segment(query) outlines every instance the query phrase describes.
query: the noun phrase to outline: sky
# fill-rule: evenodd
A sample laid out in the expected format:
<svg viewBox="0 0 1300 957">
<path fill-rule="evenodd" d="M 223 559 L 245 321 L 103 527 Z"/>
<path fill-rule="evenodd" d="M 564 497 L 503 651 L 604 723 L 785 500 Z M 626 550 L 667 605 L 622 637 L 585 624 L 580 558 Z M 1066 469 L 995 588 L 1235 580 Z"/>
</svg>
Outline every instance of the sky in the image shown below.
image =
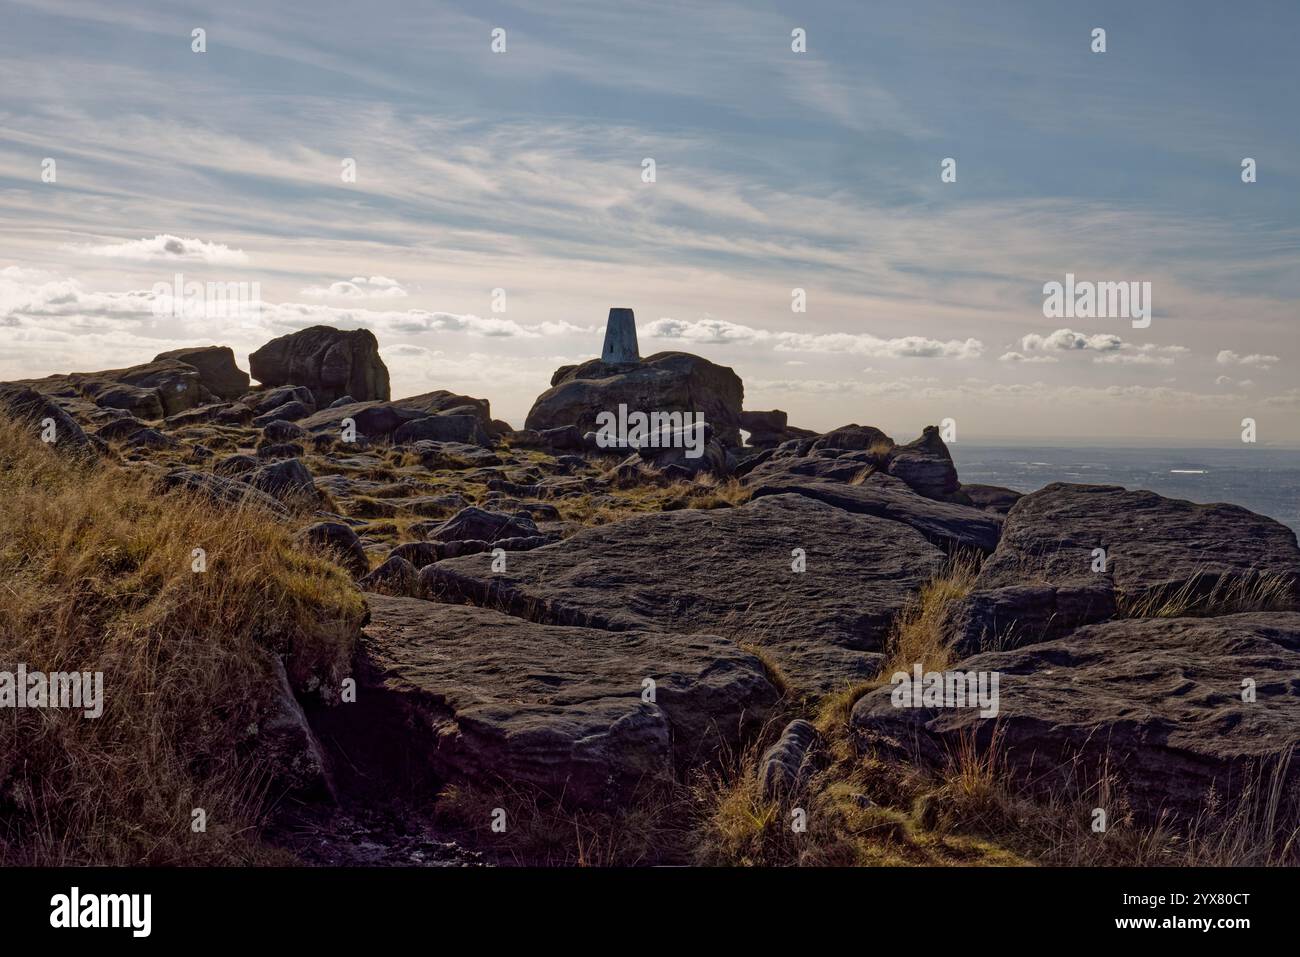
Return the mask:
<svg viewBox="0 0 1300 957">
<path fill-rule="evenodd" d="M 0 380 L 128 366 L 180 345 L 230 344 L 240 361 L 268 339 L 317 323 L 374 331 L 397 397 L 444 388 L 482 398 L 517 428 L 557 367 L 597 356 L 609 307 L 635 309 L 642 353 L 685 350 L 733 368 L 744 380 L 746 409 L 786 409 L 792 424 L 821 430 L 852 422 L 880 426 L 901 442 L 948 418 L 959 440 L 1210 445 L 1240 443 L 1243 418 L 1255 419 L 1258 445 L 1300 445 L 1300 3 L 1284 2 L 757 2 L 247 2 L 0 0 Z M 1150 283 L 1151 318 L 1045 316 L 1044 285 L 1077 281 Z M 257 284 L 257 307 L 238 312 L 159 309 L 160 290 L 180 273 L 184 282 Z M 1255 182 L 1243 182 L 1244 159 L 1254 159 Z"/>
</svg>

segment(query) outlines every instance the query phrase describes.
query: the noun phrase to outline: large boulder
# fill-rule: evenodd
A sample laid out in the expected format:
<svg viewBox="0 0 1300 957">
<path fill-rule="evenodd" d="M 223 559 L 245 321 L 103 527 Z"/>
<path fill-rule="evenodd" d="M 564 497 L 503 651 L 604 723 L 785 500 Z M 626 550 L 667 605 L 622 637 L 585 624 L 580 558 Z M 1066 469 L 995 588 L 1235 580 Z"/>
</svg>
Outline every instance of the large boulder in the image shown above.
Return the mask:
<svg viewBox="0 0 1300 957">
<path fill-rule="evenodd" d="M 539 431 L 574 425 L 583 433 L 598 430 L 597 416 L 603 412 L 617 414 L 621 404 L 630 412 L 656 413 L 689 412 L 702 416 L 719 440 L 729 446 L 740 446 L 740 419 L 744 385 L 733 370 L 692 354 L 664 351 L 633 365 L 612 365 L 596 359 L 557 371 L 551 388 L 538 397 L 528 415 L 524 428 Z"/>
<path fill-rule="evenodd" d="M 533 786 L 575 805 L 601 806 L 631 801 L 638 789 L 673 783 L 688 766 L 706 761 L 719 750 L 737 748 L 746 732 L 769 716 L 779 698 L 759 659 L 722 637 L 649 631 L 610 631 L 539 624 L 484 609 L 369 594 L 370 618 L 363 641 L 362 699 L 390 701 L 405 727 L 419 730 L 415 749 L 440 777 Z"/>
<path fill-rule="evenodd" d="M 184 488 L 199 494 L 218 505 L 237 508 L 258 508 L 280 517 L 288 514 L 284 506 L 270 495 L 242 481 L 229 476 L 183 468 L 175 468 L 162 475 L 158 481 L 158 488 L 164 491 L 179 488 Z"/>
<path fill-rule="evenodd" d="M 427 593 L 442 600 L 497 607 L 541 622 L 625 631 L 650 630 L 724 635 L 763 649 L 800 689 L 822 693 L 872 676 L 880 665 L 884 643 L 894 618 L 924 584 L 941 570 L 944 555 L 917 532 L 899 522 L 847 512 L 800 495 L 773 495 L 736 508 L 653 513 L 581 531 L 558 543 L 510 555 L 504 572 L 494 572 L 489 554 L 445 559 L 422 569 L 421 582 Z"/>
<path fill-rule="evenodd" d="M 153 358 L 154 363 L 171 359 L 190 365 L 198 371 L 200 382 L 212 395 L 225 400 L 237 399 L 248 391 L 250 378 L 247 373 L 238 368 L 233 351 L 230 347 L 214 346 L 183 348 L 161 353 Z"/>
<path fill-rule="evenodd" d="M 1212 618 L 1172 618 L 1117 621 L 1080 628 L 1061 638 L 1008 651 L 984 653 L 961 662 L 950 672 L 999 674 L 997 717 L 980 718 L 979 707 L 916 707 L 904 698 L 896 708 L 891 685 L 865 695 L 854 707 L 851 721 L 859 746 L 939 768 L 972 743 L 980 753 L 993 746 L 1016 780 L 1050 791 L 1102 800 L 1088 791 L 1108 772 L 1119 777 L 1121 786 L 1104 809 L 1111 813 L 1123 797 L 1150 819 L 1163 811 L 1191 820 L 1203 809 L 1212 787 L 1227 808 L 1252 780 L 1267 793 L 1280 758 L 1291 758 L 1276 782 L 1278 796 L 1293 814 L 1300 781 L 1300 680 L 1300 613 L 1251 613 Z M 1256 697 L 1242 700 L 1248 678 Z M 1276 819 L 1289 819 L 1285 805 Z"/>
<path fill-rule="evenodd" d="M 768 411 L 742 411 L 740 415 L 740 427 L 749 434 L 748 445 L 755 448 L 772 448 L 786 441 L 814 437 L 818 433 L 789 426 L 787 413 L 781 410 Z"/>
<path fill-rule="evenodd" d="M 511 515 L 489 511 L 473 505 L 460 510 L 456 515 L 434 528 L 427 536 L 429 540 L 444 542 L 474 540 L 492 542 L 502 539 L 539 536 L 540 532 L 535 523 L 525 515 Z"/>
<path fill-rule="evenodd" d="M 372 332 L 362 329 L 346 331 L 327 326 L 314 326 L 272 340 L 251 354 L 249 360 L 252 376 L 265 386 L 294 385 L 305 386 L 312 391 L 318 407 L 327 406 L 342 396 L 349 395 L 360 401 L 390 399 L 390 387 L 388 370 L 379 355 L 377 340 Z"/>
<path fill-rule="evenodd" d="M 493 442 L 476 416 L 465 414 L 440 414 L 406 421 L 393 432 L 392 439 L 397 444 L 412 443 L 423 440 L 490 446 Z"/>
<path fill-rule="evenodd" d="M 948 450 L 936 426 L 926 426 L 920 438 L 905 445 L 895 447 L 889 455 L 887 467 L 889 474 L 904 481 L 919 494 L 937 500 L 949 500 L 957 494 L 960 486 L 957 473 Z"/>
<path fill-rule="evenodd" d="M 199 370 L 189 364 L 172 359 L 163 359 L 150 363 L 123 369 L 84 373 L 73 373 L 64 377 L 79 393 L 102 407 L 124 409 L 139 418 L 153 420 L 173 415 L 210 402 L 214 397 L 202 384 Z"/>
<path fill-rule="evenodd" d="M 382 402 L 366 401 L 325 408 L 297 423 L 309 432 L 340 434 L 345 419 L 350 419 L 355 425 L 358 438 L 392 440 L 395 434 L 403 425 L 432 417 L 447 415 L 459 420 L 465 416 L 472 416 L 481 428 L 473 433 L 480 437 L 487 432 L 491 422 L 489 401 L 455 394 L 444 390 L 433 392 L 399 400 Z M 462 429 L 458 423 L 454 428 Z M 413 442 L 419 439 L 407 439 Z"/>
<path fill-rule="evenodd" d="M 1058 637 L 1079 626 L 1116 616 L 1137 617 L 1250 609 L 1262 604 L 1283 605 L 1294 599 L 1300 574 L 1300 556 L 1295 533 L 1281 523 L 1234 505 L 1193 503 L 1120 487 L 1056 483 L 1019 499 L 1005 518 L 998 547 L 982 567 L 971 594 L 954 608 L 950 621 L 959 647 L 969 651 L 1008 647 Z"/>
<path fill-rule="evenodd" d="M 93 459 L 97 454 L 97 448 L 92 440 L 77 422 L 52 399 L 26 386 L 0 382 L 0 407 L 5 417 L 18 421 L 29 428 L 35 438 L 49 433 L 54 448 L 80 458 Z M 53 429 L 47 433 L 47 426 Z"/>
</svg>

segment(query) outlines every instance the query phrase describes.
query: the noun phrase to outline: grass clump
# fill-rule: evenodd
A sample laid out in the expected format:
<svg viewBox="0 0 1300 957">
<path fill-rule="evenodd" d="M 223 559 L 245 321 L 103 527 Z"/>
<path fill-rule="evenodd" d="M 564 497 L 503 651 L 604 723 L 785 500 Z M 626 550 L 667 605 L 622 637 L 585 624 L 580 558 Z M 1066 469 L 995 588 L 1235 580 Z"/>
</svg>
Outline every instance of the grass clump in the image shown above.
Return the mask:
<svg viewBox="0 0 1300 957">
<path fill-rule="evenodd" d="M 294 689 L 335 688 L 348 666 L 365 604 L 346 575 L 327 560 L 295 549 L 290 529 L 260 510 L 219 507 L 189 492 L 157 493 L 146 476 L 99 464 L 77 465 L 11 423 L 0 427 L 0 573 L 0 670 L 103 671 L 103 716 L 88 720 L 80 710 L 26 709 L 0 712 L 0 862 L 16 864 L 215 864 L 275 859 L 256 841 L 256 829 L 275 790 L 278 768 L 269 762 L 259 726 L 273 713 L 279 688 L 277 655 Z M 206 811 L 207 832 L 190 829 L 194 808 Z"/>
</svg>

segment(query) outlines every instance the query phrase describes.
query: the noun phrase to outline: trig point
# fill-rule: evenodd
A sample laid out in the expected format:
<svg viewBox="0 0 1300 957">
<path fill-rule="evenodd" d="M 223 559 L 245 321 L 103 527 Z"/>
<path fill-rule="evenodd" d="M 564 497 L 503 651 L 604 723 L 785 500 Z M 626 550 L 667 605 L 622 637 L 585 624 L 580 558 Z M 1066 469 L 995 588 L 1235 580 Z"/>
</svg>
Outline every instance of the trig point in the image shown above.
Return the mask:
<svg viewBox="0 0 1300 957">
<path fill-rule="evenodd" d="M 628 364 L 640 362 L 634 315 L 633 310 L 629 308 L 610 308 L 601 359 L 607 364 Z"/>
</svg>

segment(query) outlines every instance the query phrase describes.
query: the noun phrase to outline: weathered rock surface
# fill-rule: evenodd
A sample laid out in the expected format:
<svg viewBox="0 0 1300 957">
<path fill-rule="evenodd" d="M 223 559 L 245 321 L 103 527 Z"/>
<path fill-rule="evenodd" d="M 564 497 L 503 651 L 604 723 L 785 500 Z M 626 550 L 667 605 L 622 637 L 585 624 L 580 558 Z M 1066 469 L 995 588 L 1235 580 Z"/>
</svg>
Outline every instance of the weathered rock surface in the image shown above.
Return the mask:
<svg viewBox="0 0 1300 957">
<path fill-rule="evenodd" d="M 97 454 L 96 447 L 79 424 L 52 399 L 24 386 L 0 382 L 0 407 L 6 416 L 22 423 L 31 429 L 34 435 L 39 436 L 45 431 L 45 422 L 49 421 L 54 428 L 52 445 L 57 449 L 75 456 L 90 459 Z"/>
<path fill-rule="evenodd" d="M 959 483 L 957 473 L 948 450 L 936 426 L 926 426 L 920 438 L 906 445 L 895 447 L 889 455 L 887 469 L 890 475 L 901 479 L 916 492 L 928 498 L 943 500 L 949 499 L 959 491 Z"/>
<path fill-rule="evenodd" d="M 689 510 L 652 514 L 582 531 L 561 542 L 510 556 L 506 573 L 492 573 L 488 555 L 449 559 L 427 566 L 421 573 L 422 587 L 438 599 L 499 607 L 532 620 L 624 631 L 648 629 L 722 634 L 764 649 L 799 687 L 823 692 L 874 674 L 891 621 L 916 591 L 942 567 L 943 554 L 905 524 L 847 512 L 800 495 L 772 495 L 733 509 Z M 792 550 L 804 549 L 808 571 L 792 571 Z"/>
<path fill-rule="evenodd" d="M 402 444 L 424 440 L 489 446 L 493 441 L 475 415 L 441 414 L 406 421 L 393 432 L 392 438 L 395 443 Z"/>
<path fill-rule="evenodd" d="M 447 542 L 473 539 L 488 542 L 509 538 L 537 536 L 539 531 L 535 523 L 528 517 L 488 511 L 474 506 L 468 506 L 431 531 L 427 536 L 429 540 Z"/>
<path fill-rule="evenodd" d="M 780 799 L 796 793 L 806 782 L 814 770 L 813 756 L 819 735 L 814 725 L 804 719 L 796 719 L 787 725 L 777 742 L 763 754 L 758 767 L 758 780 L 764 796 L 770 799 Z"/>
<path fill-rule="evenodd" d="M 264 509 L 278 516 L 287 515 L 287 510 L 275 498 L 241 481 L 221 475 L 178 467 L 160 477 L 159 484 L 164 490 L 181 487 L 200 493 L 214 503 L 234 507 L 255 507 Z"/>
<path fill-rule="evenodd" d="M 671 782 L 685 766 L 706 761 L 722 745 L 735 746 L 744 732 L 765 718 L 779 697 L 758 659 L 721 637 L 648 631 L 610 631 L 538 624 L 484 609 L 370 594 L 371 619 L 363 643 L 366 665 L 361 671 L 365 694 L 387 693 L 410 717 L 412 727 L 427 729 L 427 758 L 441 776 L 534 785 L 580 806 L 624 802 L 640 788 Z M 654 701 L 642 700 L 651 686 Z"/>
<path fill-rule="evenodd" d="M 968 484 L 962 483 L 959 491 L 976 507 L 1004 515 L 1008 513 L 1018 500 L 1023 497 L 1023 493 L 1004 487 L 976 484 Z"/>
<path fill-rule="evenodd" d="M 237 399 L 248 392 L 250 379 L 248 374 L 238 368 L 233 351 L 230 347 L 214 346 L 182 348 L 161 353 L 153 358 L 155 363 L 167 360 L 175 360 L 194 367 L 199 372 L 199 381 L 212 395 L 225 400 Z"/>
<path fill-rule="evenodd" d="M 861 698 L 852 712 L 852 725 L 859 744 L 941 767 L 964 734 L 986 749 L 996 726 L 1002 752 L 1019 780 L 1047 789 L 1081 790 L 1096 782 L 1105 764 L 1120 775 L 1135 806 L 1151 816 L 1163 807 L 1189 818 L 1198 812 L 1211 785 L 1227 802 L 1250 779 L 1252 763 L 1263 768 L 1266 786 L 1273 756 L 1289 753 L 1293 756 L 1283 784 L 1286 801 L 1295 802 L 1300 776 L 1300 737 L 1300 613 L 1242 613 L 1214 618 L 1123 620 L 1083 627 L 1062 638 L 1007 651 L 984 653 L 963 661 L 953 670 L 999 672 L 999 713 L 996 719 L 981 719 L 976 708 L 894 708 L 889 685 Z M 1242 701 L 1243 680 L 1255 681 L 1257 701 Z"/>
<path fill-rule="evenodd" d="M 328 550 L 333 556 L 336 562 L 346 569 L 355 577 L 361 577 L 369 573 L 369 562 L 365 551 L 355 531 L 343 522 L 324 521 L 315 523 L 302 530 L 299 538 L 315 546 Z"/>
<path fill-rule="evenodd" d="M 733 370 L 688 353 L 664 352 L 652 356 L 635 365 L 609 365 L 598 359 L 558 370 L 551 388 L 538 397 L 528 415 L 524 428 L 539 431 L 574 425 L 583 433 L 598 429 L 597 416 L 602 411 L 616 414 L 621 403 L 631 412 L 690 412 L 702 415 L 720 441 L 729 446 L 740 446 L 740 413 L 743 400 L 743 384 Z"/>
<path fill-rule="evenodd" d="M 377 439 L 392 439 L 393 433 L 406 423 L 446 413 L 460 415 L 472 412 L 484 429 L 491 421 L 489 403 L 485 400 L 475 399 L 441 390 L 391 402 L 363 401 L 324 409 L 298 422 L 307 431 L 341 433 L 344 419 L 353 419 L 359 438 Z"/>
<path fill-rule="evenodd" d="M 999 539 L 1002 522 L 1000 516 L 970 507 L 924 498 L 897 479 L 882 473 L 871 473 L 856 484 L 819 477 L 806 478 L 797 474 L 782 474 L 780 470 L 764 468 L 748 476 L 753 498 L 794 493 L 810 497 L 850 512 L 871 515 L 903 523 L 921 533 L 927 540 L 951 553 L 963 549 L 973 549 L 985 553 L 993 552 Z M 790 459 L 785 461 L 795 463 L 828 461 Z"/>
<path fill-rule="evenodd" d="M 299 502 L 316 498 L 317 494 L 311 473 L 302 461 L 296 457 L 258 466 L 243 475 L 243 481 L 252 486 L 283 502 Z"/>
<path fill-rule="evenodd" d="M 1300 572 L 1300 556 L 1294 532 L 1278 522 L 1229 504 L 1202 505 L 1118 487 L 1056 483 L 1020 499 L 1007 515 L 998 547 L 982 567 L 970 596 L 955 608 L 951 620 L 959 647 L 969 651 L 1010 646 L 1057 637 L 1082 624 L 1105 620 L 1119 613 L 1145 615 L 1197 609 L 1266 590 L 1270 579 L 1278 580 L 1275 597 L 1294 596 Z M 1103 558 L 1095 550 L 1104 549 L 1105 570 L 1094 571 Z"/>
<path fill-rule="evenodd" d="M 787 441 L 815 437 L 818 433 L 789 426 L 787 413 L 781 410 L 759 411 L 745 411 L 740 413 L 740 427 L 749 433 L 748 445 L 755 448 L 773 448 Z"/>
<path fill-rule="evenodd" d="M 213 396 L 202 386 L 200 371 L 193 366 L 173 359 L 163 360 L 124 369 L 89 373 L 74 373 L 66 377 L 79 392 L 99 405 L 126 409 L 140 418 L 159 419 L 211 402 Z"/>
<path fill-rule="evenodd" d="M 361 401 L 372 400 L 386 401 L 391 397 L 388 370 L 379 355 L 377 340 L 372 332 L 362 329 L 346 331 L 327 326 L 313 326 L 270 341 L 248 356 L 252 376 L 265 386 L 295 385 L 310 388 L 318 406 L 326 406 L 347 394 Z"/>
</svg>

